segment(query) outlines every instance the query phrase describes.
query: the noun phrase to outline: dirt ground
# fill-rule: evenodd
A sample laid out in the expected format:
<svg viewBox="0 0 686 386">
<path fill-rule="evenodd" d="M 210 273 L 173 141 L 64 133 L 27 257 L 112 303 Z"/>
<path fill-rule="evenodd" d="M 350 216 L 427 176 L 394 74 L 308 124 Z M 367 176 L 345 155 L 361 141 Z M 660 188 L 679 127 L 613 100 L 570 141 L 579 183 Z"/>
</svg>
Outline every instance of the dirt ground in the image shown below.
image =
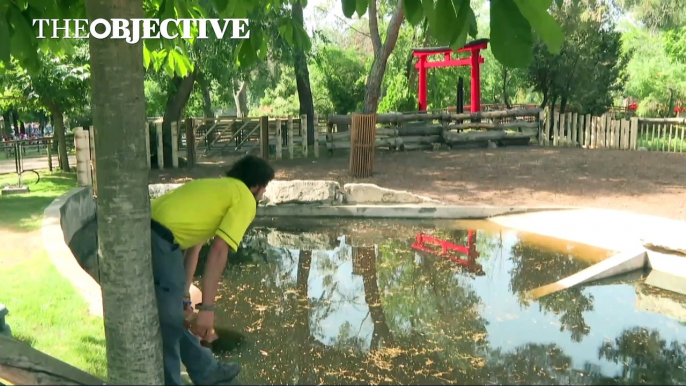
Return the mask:
<svg viewBox="0 0 686 386">
<path fill-rule="evenodd" d="M 341 182 L 367 182 L 394 189 L 405 190 L 455 204 L 517 205 L 526 206 L 569 205 L 622 210 L 682 220 L 686 220 L 686 154 L 613 150 L 590 150 L 571 148 L 512 147 L 508 148 L 467 150 L 391 152 L 377 150 L 373 177 L 368 179 L 353 179 L 348 175 L 349 153 L 340 151 L 332 157 L 324 150 L 318 158 L 272 161 L 277 173 L 277 179 L 326 179 Z M 151 182 L 179 182 L 186 179 L 220 176 L 236 158 L 201 159 L 195 168 L 159 171 L 151 170 Z"/>
</svg>

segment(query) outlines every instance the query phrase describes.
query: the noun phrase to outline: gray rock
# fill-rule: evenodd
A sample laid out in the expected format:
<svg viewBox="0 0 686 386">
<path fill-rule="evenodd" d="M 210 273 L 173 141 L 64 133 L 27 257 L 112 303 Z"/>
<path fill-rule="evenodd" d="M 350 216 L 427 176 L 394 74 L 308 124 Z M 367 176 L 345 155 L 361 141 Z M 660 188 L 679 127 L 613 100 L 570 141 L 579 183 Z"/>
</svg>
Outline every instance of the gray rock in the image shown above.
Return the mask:
<svg viewBox="0 0 686 386">
<path fill-rule="evenodd" d="M 288 181 L 272 181 L 268 186 L 262 200 L 260 202 L 261 205 L 303 204 L 336 205 L 342 203 L 342 199 L 343 195 L 339 183 L 334 181 L 310 180 L 292 180 Z"/>
<path fill-rule="evenodd" d="M 427 197 L 418 195 L 405 191 L 399 191 L 380 187 L 374 184 L 364 183 L 349 183 L 344 185 L 345 197 L 346 204 L 412 204 L 427 203 L 440 204 L 440 202 Z"/>
<path fill-rule="evenodd" d="M 163 195 L 164 194 L 177 188 L 183 184 L 150 184 L 149 187 L 149 194 L 151 199 L 153 199 Z"/>
<path fill-rule="evenodd" d="M 11 337 L 11 330 L 8 324 L 6 323 L 5 318 L 9 313 L 9 312 L 5 305 L 4 304 L 0 304 L 0 334 L 3 334 L 7 336 Z"/>
<path fill-rule="evenodd" d="M 335 245 L 327 233 L 312 233 L 308 232 L 298 233 L 291 233 L 275 230 L 271 230 L 267 236 L 267 241 L 270 246 L 302 250 L 331 250 Z"/>
<path fill-rule="evenodd" d="M 686 256 L 686 240 L 682 236 L 674 237 L 674 233 L 668 233 L 656 234 L 646 237 L 641 240 L 645 248 L 669 254 L 676 254 Z"/>
</svg>

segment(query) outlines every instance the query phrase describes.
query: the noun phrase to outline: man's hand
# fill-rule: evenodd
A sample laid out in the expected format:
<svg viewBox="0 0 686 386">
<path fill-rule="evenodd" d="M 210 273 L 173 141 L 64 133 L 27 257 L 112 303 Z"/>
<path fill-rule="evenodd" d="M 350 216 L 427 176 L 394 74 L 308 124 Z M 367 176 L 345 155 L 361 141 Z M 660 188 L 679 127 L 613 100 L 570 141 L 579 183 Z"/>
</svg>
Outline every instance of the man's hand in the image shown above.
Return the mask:
<svg viewBox="0 0 686 386">
<path fill-rule="evenodd" d="M 199 311 L 197 316 L 192 324 L 191 332 L 202 340 L 209 342 L 211 342 L 216 339 L 216 335 L 214 331 L 214 311 L 206 311 L 202 310 L 204 311 Z"/>
</svg>

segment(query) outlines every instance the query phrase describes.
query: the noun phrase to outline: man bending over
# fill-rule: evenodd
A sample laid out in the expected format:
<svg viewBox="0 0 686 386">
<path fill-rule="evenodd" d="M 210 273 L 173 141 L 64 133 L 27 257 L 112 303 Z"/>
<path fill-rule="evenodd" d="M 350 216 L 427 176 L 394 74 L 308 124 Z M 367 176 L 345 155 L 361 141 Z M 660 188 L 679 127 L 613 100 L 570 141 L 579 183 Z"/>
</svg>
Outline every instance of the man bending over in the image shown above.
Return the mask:
<svg viewBox="0 0 686 386">
<path fill-rule="evenodd" d="M 213 332 L 215 299 L 220 281 L 225 268 L 229 251 L 236 251 L 246 231 L 256 216 L 257 203 L 261 198 L 268 184 L 274 177 L 274 170 L 265 160 L 252 156 L 246 156 L 235 163 L 224 178 L 212 178 L 193 180 L 152 201 L 151 208 L 151 243 L 154 280 L 162 334 L 165 384 L 181 385 L 181 361 L 185 366 L 190 377 L 195 385 L 225 384 L 234 379 L 241 371 L 238 363 L 220 364 L 210 350 L 202 346 L 199 339 L 209 338 Z M 196 337 L 184 327 L 184 309 L 190 305 L 189 290 L 197 263 L 200 247 L 213 237 L 204 272 L 202 284 L 202 303 L 197 305 L 198 313 L 194 330 Z M 188 250 L 185 259 L 182 250 Z"/>
</svg>

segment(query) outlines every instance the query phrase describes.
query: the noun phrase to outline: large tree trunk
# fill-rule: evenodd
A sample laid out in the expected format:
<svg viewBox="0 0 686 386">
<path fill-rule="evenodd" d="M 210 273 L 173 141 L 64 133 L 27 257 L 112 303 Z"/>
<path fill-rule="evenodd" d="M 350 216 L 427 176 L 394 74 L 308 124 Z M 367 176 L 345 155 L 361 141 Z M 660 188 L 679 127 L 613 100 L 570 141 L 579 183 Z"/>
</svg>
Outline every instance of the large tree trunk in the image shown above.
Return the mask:
<svg viewBox="0 0 686 386">
<path fill-rule="evenodd" d="M 239 83 L 234 81 L 234 91 L 233 95 L 236 108 L 237 112 L 237 117 L 242 117 L 240 118 L 248 117 L 249 111 L 247 104 L 247 89 L 249 85 L 249 80 L 244 80 Z"/>
<path fill-rule="evenodd" d="M 65 136 L 64 129 L 64 118 L 63 114 L 61 110 L 55 103 L 49 102 L 48 106 L 51 113 L 53 117 L 55 136 L 58 142 L 58 160 L 61 171 L 69 172 L 70 168 L 68 156 Z"/>
<path fill-rule="evenodd" d="M 376 0 L 371 0 L 369 6 L 369 20 L 370 32 L 374 50 L 374 59 L 369 77 L 367 79 L 364 103 L 362 113 L 367 114 L 377 113 L 379 101 L 381 92 L 381 88 L 389 56 L 395 47 L 402 22 L 404 18 L 403 7 L 403 2 L 400 0 L 387 28 L 386 39 L 382 44 L 378 29 L 377 10 Z"/>
<path fill-rule="evenodd" d="M 4 111 L 2 115 L 3 119 L 3 135 L 8 137 L 11 133 L 11 129 L 10 114 L 11 116 L 9 109 Z"/>
<path fill-rule="evenodd" d="M 146 118 L 142 43 L 130 44 L 120 39 L 89 39 L 92 88 L 92 110 L 94 127 L 97 170 L 97 207 L 100 273 L 103 302 L 109 381 L 114 384 L 164 384 L 160 326 L 153 283 L 150 238 L 150 203 L 148 189 L 148 172 L 146 156 L 146 136 L 142 128 Z M 125 19 L 144 18 L 143 0 L 88 0 L 86 6 L 89 20 L 120 18 Z"/>
<path fill-rule="evenodd" d="M 510 102 L 508 92 L 508 78 L 509 72 L 508 68 L 503 66 L 502 69 L 502 82 L 503 102 L 508 110 L 512 108 Z"/>
<path fill-rule="evenodd" d="M 297 48 L 294 57 L 294 68 L 300 108 L 299 113 L 307 116 L 307 135 L 308 145 L 314 146 L 314 131 L 315 130 L 313 97 L 312 95 L 309 71 L 305 54 L 300 48 Z M 299 1 L 292 5 L 293 19 L 302 26 L 304 27 L 304 23 L 302 3 Z"/>
<path fill-rule="evenodd" d="M 208 81 L 206 78 L 204 73 L 198 71 L 196 76 L 196 80 L 201 89 L 201 93 L 203 98 L 203 111 L 205 118 L 214 118 L 215 116 L 212 104 L 210 90 L 210 86 Z"/>
<path fill-rule="evenodd" d="M 174 92 L 169 94 L 167 101 L 163 119 L 163 161 L 164 165 L 171 166 L 173 162 L 172 151 L 172 143 L 171 122 L 178 122 L 181 118 L 182 113 L 187 104 L 193 89 L 195 81 L 195 73 L 193 72 L 182 78 L 175 76 L 172 81 L 175 88 Z"/>
</svg>

